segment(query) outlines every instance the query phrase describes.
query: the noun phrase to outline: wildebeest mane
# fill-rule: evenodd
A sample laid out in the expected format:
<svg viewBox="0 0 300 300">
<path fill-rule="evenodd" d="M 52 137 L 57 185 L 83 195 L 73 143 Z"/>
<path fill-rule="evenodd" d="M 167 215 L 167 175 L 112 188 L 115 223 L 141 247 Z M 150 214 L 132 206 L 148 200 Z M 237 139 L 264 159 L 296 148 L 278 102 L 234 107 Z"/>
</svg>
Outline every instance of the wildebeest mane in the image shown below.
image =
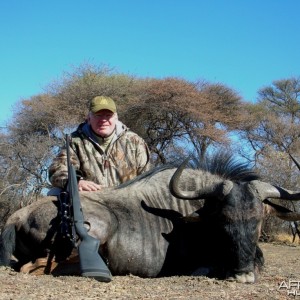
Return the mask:
<svg viewBox="0 0 300 300">
<path fill-rule="evenodd" d="M 230 152 L 226 151 L 219 151 L 209 155 L 208 155 L 203 159 L 201 160 L 193 158 L 193 163 L 195 167 L 204 171 L 210 172 L 212 174 L 217 175 L 225 179 L 236 181 L 248 181 L 257 180 L 261 178 L 257 173 L 253 171 L 249 164 L 237 159 L 235 155 Z"/>
<path fill-rule="evenodd" d="M 234 181 L 248 181 L 260 179 L 260 177 L 257 173 L 252 170 L 248 163 L 236 159 L 232 153 L 224 151 L 219 151 L 206 156 L 202 159 L 198 159 L 192 155 L 190 157 L 190 161 L 188 165 L 189 168 L 198 169 L 222 177 L 222 178 Z M 118 188 L 126 187 L 136 182 L 140 181 L 144 179 L 149 178 L 158 173 L 168 169 L 177 168 L 181 164 L 184 159 L 179 162 L 174 162 L 152 168 L 152 169 L 140 175 L 135 178 L 124 183 L 118 186 Z"/>
</svg>

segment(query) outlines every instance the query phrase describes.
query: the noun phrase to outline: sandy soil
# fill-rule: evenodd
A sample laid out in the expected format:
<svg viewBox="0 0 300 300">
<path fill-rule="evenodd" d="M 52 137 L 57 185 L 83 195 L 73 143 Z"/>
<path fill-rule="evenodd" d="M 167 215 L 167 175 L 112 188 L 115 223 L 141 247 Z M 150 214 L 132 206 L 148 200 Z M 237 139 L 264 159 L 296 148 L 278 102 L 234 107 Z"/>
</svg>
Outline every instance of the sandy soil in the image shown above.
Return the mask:
<svg viewBox="0 0 300 300">
<path fill-rule="evenodd" d="M 8 268 L 0 267 L 0 299 L 6 300 L 31 299 L 37 300 L 44 299 L 68 299 L 72 300 L 83 299 L 211 299 L 252 299 L 300 299 L 300 246 L 261 243 L 261 247 L 265 256 L 265 267 L 258 282 L 254 284 L 242 284 L 233 282 L 211 279 L 204 277 L 187 277 L 187 276 L 163 278 L 145 279 L 134 276 L 115 276 L 112 282 L 108 283 L 102 283 L 95 280 L 81 277 L 69 276 L 54 277 L 50 275 L 45 275 L 39 276 L 17 273 Z M 289 288 L 289 282 L 296 286 L 295 288 Z"/>
</svg>

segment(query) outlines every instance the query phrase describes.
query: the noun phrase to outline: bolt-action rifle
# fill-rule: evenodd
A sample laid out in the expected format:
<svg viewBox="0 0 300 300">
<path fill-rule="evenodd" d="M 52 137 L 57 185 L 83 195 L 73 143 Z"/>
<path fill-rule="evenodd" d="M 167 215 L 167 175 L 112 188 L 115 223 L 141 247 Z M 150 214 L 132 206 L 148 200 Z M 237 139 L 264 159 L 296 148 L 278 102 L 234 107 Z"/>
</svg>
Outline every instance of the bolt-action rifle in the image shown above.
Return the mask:
<svg viewBox="0 0 300 300">
<path fill-rule="evenodd" d="M 68 204 L 70 208 L 72 226 L 76 233 L 80 241 L 78 245 L 74 244 L 77 248 L 79 255 L 80 267 L 82 276 L 94 278 L 99 281 L 108 282 L 112 280 L 111 273 L 98 252 L 100 244 L 100 241 L 88 234 L 88 231 L 84 224 L 85 224 L 78 188 L 77 178 L 74 166 L 71 164 L 70 153 L 70 146 L 69 135 L 66 135 L 67 164 L 68 168 L 68 181 L 66 190 L 62 192 L 64 194 L 61 195 Z"/>
</svg>

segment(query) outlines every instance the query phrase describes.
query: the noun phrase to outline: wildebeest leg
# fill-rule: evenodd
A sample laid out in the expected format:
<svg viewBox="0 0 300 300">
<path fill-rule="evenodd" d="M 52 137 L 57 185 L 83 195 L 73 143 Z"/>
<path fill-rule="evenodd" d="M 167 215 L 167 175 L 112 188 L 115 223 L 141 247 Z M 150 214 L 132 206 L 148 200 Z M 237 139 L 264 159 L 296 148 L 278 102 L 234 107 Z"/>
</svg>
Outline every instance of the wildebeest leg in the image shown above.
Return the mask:
<svg viewBox="0 0 300 300">
<path fill-rule="evenodd" d="M 264 258 L 263 253 L 259 246 L 257 246 L 256 249 L 255 262 L 256 264 L 259 268 L 260 270 L 264 265 Z"/>
<path fill-rule="evenodd" d="M 74 275 L 79 273 L 78 270 L 79 269 L 78 260 L 76 261 L 77 265 L 71 268 L 69 266 L 75 263 L 73 258 L 71 259 L 70 257 L 74 248 L 74 245 L 70 238 L 64 235 L 61 229 L 61 220 L 59 215 L 51 220 L 50 225 L 45 237 L 41 242 L 39 246 L 41 250 L 37 252 L 36 249 L 30 249 L 31 255 L 33 255 L 30 262 L 23 262 L 20 266 L 20 272 L 33 274 L 38 275 L 44 274 L 63 275 Z M 63 264 L 67 266 L 64 271 Z"/>
<path fill-rule="evenodd" d="M 56 276 L 71 275 L 80 275 L 79 257 L 77 251 L 73 251 L 70 256 L 65 261 L 56 262 L 53 256 L 49 255 L 48 257 L 42 258 L 38 258 L 34 263 L 30 262 L 26 264 L 21 267 L 20 272 L 28 274 L 36 275 L 40 275 L 49 274 Z"/>
<path fill-rule="evenodd" d="M 24 273 L 28 273 L 36 275 L 50 274 L 55 275 L 75 275 L 79 274 L 78 254 L 73 252 L 74 246 L 70 239 L 62 236 L 59 231 L 55 236 L 55 237 L 53 242 L 49 241 L 50 236 L 48 235 L 42 243 L 49 248 L 48 255 L 44 257 L 37 258 L 34 262 L 30 262 L 25 264 L 20 268 L 20 272 Z M 73 264 L 76 264 L 76 266 L 69 267 Z"/>
</svg>

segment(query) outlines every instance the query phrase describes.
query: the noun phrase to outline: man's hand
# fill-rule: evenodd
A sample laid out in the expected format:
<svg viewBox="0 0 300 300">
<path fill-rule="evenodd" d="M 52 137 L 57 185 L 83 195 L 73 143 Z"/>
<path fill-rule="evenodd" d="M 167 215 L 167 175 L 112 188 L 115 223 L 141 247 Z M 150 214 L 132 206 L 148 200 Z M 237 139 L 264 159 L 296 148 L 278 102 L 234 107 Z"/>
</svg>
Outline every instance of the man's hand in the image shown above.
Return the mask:
<svg viewBox="0 0 300 300">
<path fill-rule="evenodd" d="M 80 179 L 78 183 L 78 190 L 81 191 L 97 191 L 101 189 L 101 185 L 97 184 L 92 181 L 88 181 L 86 180 Z"/>
</svg>

